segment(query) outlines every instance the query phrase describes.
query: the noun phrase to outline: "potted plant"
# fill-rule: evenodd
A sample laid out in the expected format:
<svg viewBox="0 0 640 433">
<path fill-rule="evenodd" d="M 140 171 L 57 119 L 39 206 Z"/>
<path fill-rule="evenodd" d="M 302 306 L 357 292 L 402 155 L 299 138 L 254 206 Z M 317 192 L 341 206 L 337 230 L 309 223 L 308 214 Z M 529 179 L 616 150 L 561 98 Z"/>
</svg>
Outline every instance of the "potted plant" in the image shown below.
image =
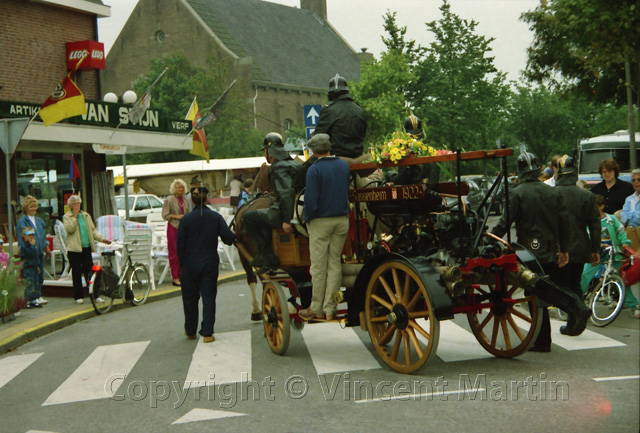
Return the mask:
<svg viewBox="0 0 640 433">
<path fill-rule="evenodd" d="M 7 265 L 0 264 L 0 321 L 4 323 L 15 319 L 15 313 L 26 306 L 26 301 L 23 297 L 19 272 L 20 266 L 10 261 Z"/>
</svg>

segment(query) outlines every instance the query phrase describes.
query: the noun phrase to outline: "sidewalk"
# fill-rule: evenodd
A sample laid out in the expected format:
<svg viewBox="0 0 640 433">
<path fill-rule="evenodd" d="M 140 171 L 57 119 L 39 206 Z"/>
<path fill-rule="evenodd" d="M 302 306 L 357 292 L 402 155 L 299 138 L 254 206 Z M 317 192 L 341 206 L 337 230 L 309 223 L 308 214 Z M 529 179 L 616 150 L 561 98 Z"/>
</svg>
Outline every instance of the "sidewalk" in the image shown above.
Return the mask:
<svg viewBox="0 0 640 433">
<path fill-rule="evenodd" d="M 73 298 L 47 296 L 48 303 L 42 308 L 21 310 L 15 320 L 5 323 L 0 323 L 0 355 L 15 349 L 25 343 L 79 321 L 88 319 L 97 316 L 88 297 L 84 297 L 84 304 L 76 304 Z M 146 303 L 158 301 L 174 297 L 180 296 L 180 287 L 173 287 L 170 278 L 168 283 L 156 286 L 156 291 L 152 290 Z M 218 282 L 219 286 L 226 282 L 240 280 L 245 278 L 245 274 L 236 255 L 235 265 L 237 270 L 233 271 L 226 266 L 221 266 Z M 111 312 L 129 305 L 120 300 L 115 300 Z"/>
</svg>

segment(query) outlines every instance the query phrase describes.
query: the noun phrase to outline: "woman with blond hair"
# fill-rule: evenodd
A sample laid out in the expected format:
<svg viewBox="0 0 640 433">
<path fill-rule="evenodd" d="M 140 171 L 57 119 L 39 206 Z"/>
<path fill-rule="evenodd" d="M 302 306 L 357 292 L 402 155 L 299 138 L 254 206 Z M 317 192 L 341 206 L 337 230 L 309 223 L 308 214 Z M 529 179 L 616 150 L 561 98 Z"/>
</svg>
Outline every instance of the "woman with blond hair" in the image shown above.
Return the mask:
<svg viewBox="0 0 640 433">
<path fill-rule="evenodd" d="M 42 270 L 44 269 L 44 255 L 50 255 L 48 239 L 46 238 L 45 225 L 42 219 L 36 216 L 36 213 L 39 205 L 37 199 L 31 195 L 27 195 L 22 202 L 22 206 L 23 216 L 17 221 L 18 244 L 20 248 L 27 247 L 23 239 L 22 234 L 25 228 L 33 228 L 35 232 L 35 245 L 38 252 L 37 262 L 38 261 L 37 267 Z M 38 279 L 34 285 L 35 287 L 30 300 L 40 305 L 45 305 L 48 301 L 42 298 L 41 289 L 44 279 L 44 272 L 41 271 L 38 275 Z"/>
<path fill-rule="evenodd" d="M 106 240 L 97 230 L 90 215 L 81 209 L 81 198 L 77 195 L 71 195 L 66 202 L 70 211 L 64 214 L 63 219 L 64 228 L 67 234 L 67 254 L 71 268 L 75 302 L 82 305 L 84 295 L 82 283 L 83 275 L 87 284 L 90 281 L 93 263 L 91 254 L 95 249 L 95 241 L 103 242 L 107 244 L 111 244 L 110 240 Z M 102 300 L 98 298 L 99 302 Z"/>
<path fill-rule="evenodd" d="M 174 286 L 181 286 L 180 277 L 181 272 L 179 260 L 177 253 L 177 236 L 179 224 L 185 213 L 187 213 L 191 207 L 185 196 L 187 185 L 182 179 L 174 179 L 170 186 L 170 195 L 165 199 L 162 211 L 162 216 L 164 220 L 168 222 L 167 227 L 167 245 L 169 262 Z"/>
</svg>

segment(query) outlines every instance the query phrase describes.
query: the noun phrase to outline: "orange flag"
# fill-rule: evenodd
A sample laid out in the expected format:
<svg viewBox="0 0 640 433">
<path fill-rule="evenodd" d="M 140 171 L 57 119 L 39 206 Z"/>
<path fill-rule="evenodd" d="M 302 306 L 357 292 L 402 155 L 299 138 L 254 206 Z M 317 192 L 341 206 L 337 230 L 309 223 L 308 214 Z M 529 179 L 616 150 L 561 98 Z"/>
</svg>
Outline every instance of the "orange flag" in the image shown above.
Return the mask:
<svg viewBox="0 0 640 433">
<path fill-rule="evenodd" d="M 194 129 L 200 120 L 201 117 L 197 102 L 195 97 L 186 117 L 186 120 L 191 120 L 194 127 L 193 132 L 193 146 L 190 152 L 191 154 L 205 158 L 209 163 L 210 158 L 208 145 L 204 129 Z"/>
</svg>

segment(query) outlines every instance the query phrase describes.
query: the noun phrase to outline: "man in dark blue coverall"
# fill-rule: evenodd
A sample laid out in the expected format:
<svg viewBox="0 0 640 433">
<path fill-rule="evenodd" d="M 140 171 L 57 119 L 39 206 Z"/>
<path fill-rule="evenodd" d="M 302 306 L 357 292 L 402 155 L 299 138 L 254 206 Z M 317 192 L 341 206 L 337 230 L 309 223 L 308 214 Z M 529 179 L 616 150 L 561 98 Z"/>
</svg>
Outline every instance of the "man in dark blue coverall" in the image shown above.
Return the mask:
<svg viewBox="0 0 640 433">
<path fill-rule="evenodd" d="M 217 282 L 219 270 L 219 258 L 217 250 L 218 236 L 226 245 L 231 245 L 235 239 L 235 235 L 229 228 L 221 215 L 206 207 L 208 190 L 204 187 L 191 188 L 191 198 L 195 208 L 183 217 L 178 230 L 177 239 L 177 250 L 181 268 L 182 295 L 185 318 L 184 331 L 188 339 L 196 339 L 197 324 L 199 315 L 198 306 L 200 296 L 202 296 L 203 314 L 200 330 L 204 343 L 209 343 L 215 340 L 213 335 L 215 319 L 217 287 Z"/>
</svg>

